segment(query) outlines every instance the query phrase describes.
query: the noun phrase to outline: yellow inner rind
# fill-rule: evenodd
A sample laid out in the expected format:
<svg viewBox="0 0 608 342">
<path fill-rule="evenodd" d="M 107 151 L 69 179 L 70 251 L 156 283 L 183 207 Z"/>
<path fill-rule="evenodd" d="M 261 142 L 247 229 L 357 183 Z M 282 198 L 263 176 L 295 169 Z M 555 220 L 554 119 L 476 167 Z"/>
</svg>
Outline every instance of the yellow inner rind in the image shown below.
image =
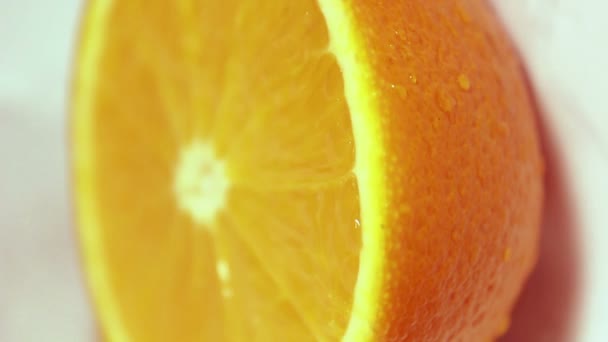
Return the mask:
<svg viewBox="0 0 608 342">
<path fill-rule="evenodd" d="M 112 7 L 113 0 L 97 0 L 89 2 L 85 11 L 84 23 L 77 60 L 77 71 L 73 85 L 74 89 L 72 108 L 72 131 L 73 161 L 75 169 L 75 185 L 77 213 L 77 220 L 85 265 L 87 269 L 88 283 L 105 336 L 109 340 L 115 342 L 126 342 L 130 340 L 119 316 L 118 304 L 110 289 L 110 282 L 111 272 L 107 272 L 100 234 L 102 232 L 95 193 L 96 163 L 94 151 L 92 102 L 97 82 L 98 61 L 103 49 L 108 16 Z"/>
<path fill-rule="evenodd" d="M 360 196 L 360 205 L 362 225 L 362 247 L 360 257 L 359 271 L 355 287 L 351 317 L 342 340 L 348 342 L 369 341 L 373 340 L 376 321 L 378 315 L 381 296 L 381 285 L 385 259 L 384 252 L 384 236 L 381 228 L 385 207 L 385 184 L 383 164 L 384 149 L 382 143 L 379 109 L 375 91 L 372 86 L 374 82 L 362 36 L 357 35 L 355 19 L 345 0 L 318 0 L 320 8 L 325 17 L 330 37 L 330 50 L 336 57 L 343 74 L 346 99 L 350 112 L 356 149 L 355 171 L 358 181 Z"/>
</svg>

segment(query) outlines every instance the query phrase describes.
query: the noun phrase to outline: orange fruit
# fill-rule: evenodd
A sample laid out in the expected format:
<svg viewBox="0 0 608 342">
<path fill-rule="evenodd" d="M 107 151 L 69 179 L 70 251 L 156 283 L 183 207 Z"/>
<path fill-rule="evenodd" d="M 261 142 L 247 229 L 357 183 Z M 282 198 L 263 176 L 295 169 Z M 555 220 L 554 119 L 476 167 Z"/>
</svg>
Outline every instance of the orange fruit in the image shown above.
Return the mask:
<svg viewBox="0 0 608 342">
<path fill-rule="evenodd" d="M 512 305 L 535 261 L 542 192 L 542 166 L 532 104 L 515 50 L 485 1 L 267 0 L 231 0 L 129 1 L 93 0 L 88 5 L 75 80 L 72 123 L 78 224 L 89 284 L 104 334 L 111 341 L 487 341 L 507 330 Z"/>
</svg>

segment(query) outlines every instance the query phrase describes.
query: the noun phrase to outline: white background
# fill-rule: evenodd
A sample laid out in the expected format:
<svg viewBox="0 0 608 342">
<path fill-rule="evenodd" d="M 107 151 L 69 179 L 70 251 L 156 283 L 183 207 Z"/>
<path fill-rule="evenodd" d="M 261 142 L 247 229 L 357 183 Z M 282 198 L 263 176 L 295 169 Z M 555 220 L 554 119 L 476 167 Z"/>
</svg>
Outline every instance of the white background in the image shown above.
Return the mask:
<svg viewBox="0 0 608 342">
<path fill-rule="evenodd" d="M 69 74 L 81 3 L 76 0 L 0 0 L 0 342 L 43 341 L 95 341 L 95 334 L 77 260 L 75 237 L 71 220 L 67 181 L 66 104 Z M 596 0 L 494 0 L 523 54 L 544 111 L 544 120 L 565 166 L 565 178 L 571 189 L 569 200 L 578 209 L 576 233 L 581 243 L 582 270 L 575 341 L 608 341 L 608 266 L 603 266 L 608 260 L 608 191 L 608 22 L 608 2 Z M 558 258 L 562 255 L 559 244 L 554 244 L 548 258 Z M 553 342 L 547 334 L 543 339 Z"/>
</svg>

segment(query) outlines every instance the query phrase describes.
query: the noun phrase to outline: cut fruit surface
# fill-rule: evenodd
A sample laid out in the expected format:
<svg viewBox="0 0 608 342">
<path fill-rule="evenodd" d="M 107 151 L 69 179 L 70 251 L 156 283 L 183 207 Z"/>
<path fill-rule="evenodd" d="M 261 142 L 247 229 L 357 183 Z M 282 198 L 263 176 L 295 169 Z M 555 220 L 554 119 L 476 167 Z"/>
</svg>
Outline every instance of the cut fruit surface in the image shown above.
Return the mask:
<svg viewBox="0 0 608 342">
<path fill-rule="evenodd" d="M 84 234 L 91 242 L 85 245 L 99 262 L 100 282 L 91 284 L 104 297 L 99 303 L 106 322 L 125 338 L 136 341 L 241 340 L 286 340 L 339 339 L 348 324 L 358 266 L 360 242 L 358 188 L 353 170 L 355 158 L 351 121 L 344 97 L 343 82 L 335 56 L 328 51 L 329 35 L 316 2 L 200 1 L 133 1 L 101 7 L 105 2 L 93 2 L 89 15 L 104 21 L 104 35 L 91 33 L 89 44 L 99 44 L 101 49 L 94 58 L 99 72 L 90 70 L 94 95 L 76 119 L 76 129 L 88 147 L 90 173 L 82 174 L 91 188 L 84 199 L 91 205 Z M 260 26 L 260 18 L 265 18 L 268 26 Z"/>
<path fill-rule="evenodd" d="M 480 340 L 498 336 L 521 285 L 534 262 L 541 196 L 541 167 L 532 109 L 514 53 L 505 40 L 484 1 L 450 2 L 438 7 L 419 0 L 397 2 L 390 6 L 371 1 L 321 0 L 227 0 L 133 1 L 93 0 L 88 6 L 75 84 L 73 125 L 76 189 L 80 237 L 90 286 L 104 335 L 111 341 L 265 341 Z"/>
</svg>

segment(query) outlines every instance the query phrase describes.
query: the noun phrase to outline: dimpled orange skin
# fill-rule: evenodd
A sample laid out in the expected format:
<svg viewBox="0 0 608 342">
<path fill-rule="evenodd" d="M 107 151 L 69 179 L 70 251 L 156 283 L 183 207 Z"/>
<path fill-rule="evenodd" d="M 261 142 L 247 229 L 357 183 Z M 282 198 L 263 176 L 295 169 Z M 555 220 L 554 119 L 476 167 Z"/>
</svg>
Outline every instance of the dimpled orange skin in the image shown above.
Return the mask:
<svg viewBox="0 0 608 342">
<path fill-rule="evenodd" d="M 542 198 L 543 167 L 535 123 L 535 112 L 517 54 L 491 7 L 483 0 L 453 1 L 403 0 L 351 0 L 356 21 L 367 46 L 372 47 L 367 53 L 376 77 L 377 98 L 384 113 L 381 123 L 389 151 L 385 156 L 389 174 L 407 176 L 389 179 L 387 217 L 383 229 L 388 235 L 386 284 L 382 289 L 381 317 L 375 330 L 380 341 L 490 341 L 507 331 L 512 306 L 536 260 Z"/>
</svg>

